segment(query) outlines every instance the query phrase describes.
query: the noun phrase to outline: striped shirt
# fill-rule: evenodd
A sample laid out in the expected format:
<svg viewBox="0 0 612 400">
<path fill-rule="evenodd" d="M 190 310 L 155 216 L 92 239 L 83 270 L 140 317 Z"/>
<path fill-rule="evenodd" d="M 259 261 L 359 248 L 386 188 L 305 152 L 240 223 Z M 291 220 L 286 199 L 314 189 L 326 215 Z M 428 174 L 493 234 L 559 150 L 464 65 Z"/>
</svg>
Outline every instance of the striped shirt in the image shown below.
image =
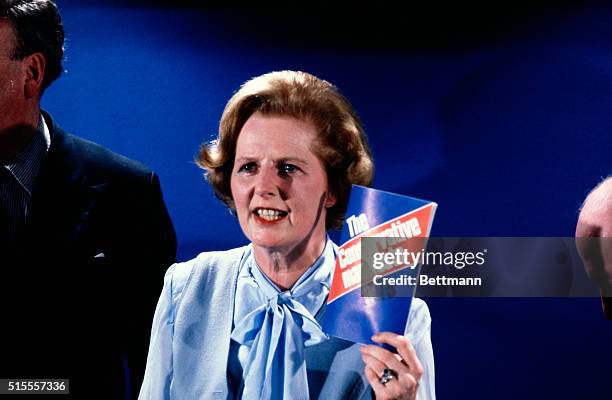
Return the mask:
<svg viewBox="0 0 612 400">
<path fill-rule="evenodd" d="M 14 240 L 25 225 L 31 207 L 32 193 L 34 185 L 44 158 L 50 146 L 50 136 L 48 128 L 44 120 L 41 116 L 37 130 L 28 144 L 17 156 L 13 163 L 0 166 L 0 226 L 4 225 L 3 229 L 0 229 L 0 237 L 3 232 L 9 236 L 5 238 L 9 243 Z"/>
</svg>

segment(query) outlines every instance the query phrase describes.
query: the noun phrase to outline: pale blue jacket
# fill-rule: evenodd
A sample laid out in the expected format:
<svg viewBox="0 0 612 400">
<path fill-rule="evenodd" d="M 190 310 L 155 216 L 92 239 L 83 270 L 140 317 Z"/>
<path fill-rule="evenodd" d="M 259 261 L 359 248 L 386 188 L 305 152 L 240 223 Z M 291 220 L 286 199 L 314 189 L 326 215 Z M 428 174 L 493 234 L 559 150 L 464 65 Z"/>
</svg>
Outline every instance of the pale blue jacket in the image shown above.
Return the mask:
<svg viewBox="0 0 612 400">
<path fill-rule="evenodd" d="M 202 253 L 194 259 L 184 263 L 175 264 L 168 269 L 164 281 L 164 287 L 155 312 L 145 375 L 139 400 L 186 399 L 225 399 L 229 397 L 227 381 L 227 367 L 233 316 L 235 293 L 240 261 L 246 247 L 242 247 L 227 251 Z M 373 399 L 373 393 L 366 379 L 358 344 L 334 338 L 305 350 L 311 399 Z M 433 354 L 430 337 L 431 320 L 426 303 L 414 298 L 406 331 L 425 370 L 418 389 L 417 399 L 435 399 Z"/>
</svg>

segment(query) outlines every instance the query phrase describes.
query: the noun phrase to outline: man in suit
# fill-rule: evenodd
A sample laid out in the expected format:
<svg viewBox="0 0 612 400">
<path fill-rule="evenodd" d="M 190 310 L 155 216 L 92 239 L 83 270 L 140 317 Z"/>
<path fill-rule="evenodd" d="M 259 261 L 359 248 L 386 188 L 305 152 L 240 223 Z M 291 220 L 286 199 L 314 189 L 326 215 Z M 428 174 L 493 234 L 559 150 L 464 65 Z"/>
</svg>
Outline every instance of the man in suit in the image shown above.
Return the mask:
<svg viewBox="0 0 612 400">
<path fill-rule="evenodd" d="M 70 393 L 77 398 L 135 398 L 142 380 L 152 318 L 164 272 L 176 259 L 176 236 L 162 197 L 159 180 L 147 167 L 90 142 L 64 132 L 40 106 L 40 99 L 45 89 L 60 75 L 62 68 L 64 33 L 59 13 L 54 3 L 48 0 L 0 0 L 0 267 L 1 275 L 0 302 L 2 321 L 0 338 L 0 378 L 70 378 Z"/>
</svg>

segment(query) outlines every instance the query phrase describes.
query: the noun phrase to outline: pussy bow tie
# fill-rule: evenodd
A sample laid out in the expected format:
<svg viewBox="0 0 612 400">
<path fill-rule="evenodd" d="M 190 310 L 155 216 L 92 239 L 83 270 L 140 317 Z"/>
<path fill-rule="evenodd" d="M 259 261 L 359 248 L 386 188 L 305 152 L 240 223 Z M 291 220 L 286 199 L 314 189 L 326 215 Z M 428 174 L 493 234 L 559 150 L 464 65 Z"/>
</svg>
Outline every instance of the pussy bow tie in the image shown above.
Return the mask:
<svg viewBox="0 0 612 400">
<path fill-rule="evenodd" d="M 329 292 L 329 281 L 331 277 L 331 268 L 326 268 L 322 255 L 296 283 L 292 289 L 282 292 L 264 275 L 256 264 L 253 257 L 249 266 L 251 277 L 239 280 L 236 295 L 236 324 L 230 338 L 238 343 L 248 347 L 248 357 L 243 368 L 244 389 L 241 397 L 246 400 L 257 399 L 288 399 L 293 398 L 308 399 L 307 371 L 304 355 L 304 349 L 322 342 L 327 338 L 314 316 L 321 307 Z"/>
</svg>

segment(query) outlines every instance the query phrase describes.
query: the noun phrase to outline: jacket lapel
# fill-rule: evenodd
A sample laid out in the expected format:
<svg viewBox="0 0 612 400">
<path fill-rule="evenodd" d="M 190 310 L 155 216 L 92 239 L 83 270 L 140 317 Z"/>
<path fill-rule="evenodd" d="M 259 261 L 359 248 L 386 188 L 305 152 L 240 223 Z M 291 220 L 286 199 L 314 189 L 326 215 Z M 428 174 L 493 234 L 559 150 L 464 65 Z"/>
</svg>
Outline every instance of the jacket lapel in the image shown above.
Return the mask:
<svg viewBox="0 0 612 400">
<path fill-rule="evenodd" d="M 53 122 L 49 115 L 44 113 L 45 120 L 49 128 L 51 139 L 51 146 L 43 163 L 33 191 L 32 207 L 28 222 L 30 234 L 40 236 L 45 241 L 62 242 L 53 244 L 70 248 L 77 241 L 86 222 L 100 195 L 108 185 L 106 182 L 89 182 L 85 168 L 82 164 L 76 144 L 71 136 L 67 134 Z"/>
</svg>

